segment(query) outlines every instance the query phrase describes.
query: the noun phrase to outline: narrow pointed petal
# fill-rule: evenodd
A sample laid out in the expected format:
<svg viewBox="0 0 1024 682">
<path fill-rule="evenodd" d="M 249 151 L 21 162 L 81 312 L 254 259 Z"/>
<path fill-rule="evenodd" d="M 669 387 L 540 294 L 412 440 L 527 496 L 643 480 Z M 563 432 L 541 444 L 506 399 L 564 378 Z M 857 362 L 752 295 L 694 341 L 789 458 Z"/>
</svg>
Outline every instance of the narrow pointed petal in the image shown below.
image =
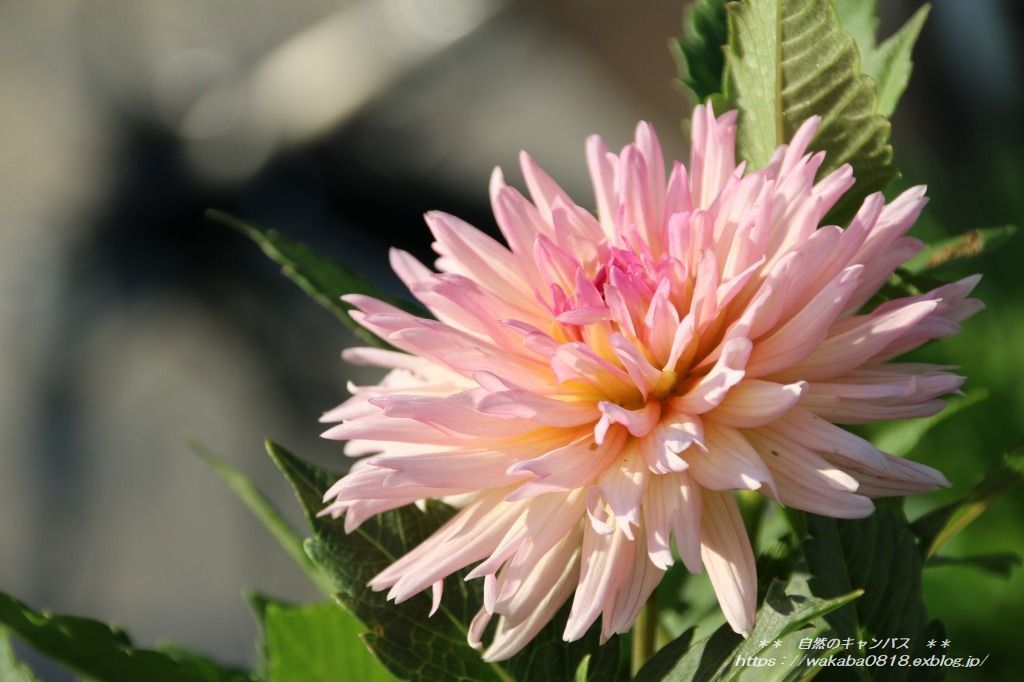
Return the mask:
<svg viewBox="0 0 1024 682">
<path fill-rule="evenodd" d="M 737 504 L 731 492 L 720 492 L 705 490 L 702 497 L 701 536 L 701 557 L 725 617 L 732 629 L 745 637 L 749 635 L 754 626 L 756 599 L 756 572 L 753 553 Z"/>
</svg>

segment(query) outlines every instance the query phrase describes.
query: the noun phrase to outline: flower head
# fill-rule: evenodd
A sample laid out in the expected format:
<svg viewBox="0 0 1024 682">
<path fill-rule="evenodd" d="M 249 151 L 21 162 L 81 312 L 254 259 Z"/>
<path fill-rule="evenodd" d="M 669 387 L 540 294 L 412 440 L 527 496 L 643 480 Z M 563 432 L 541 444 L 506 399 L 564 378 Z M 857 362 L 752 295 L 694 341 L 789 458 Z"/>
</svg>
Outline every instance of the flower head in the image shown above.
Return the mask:
<svg viewBox="0 0 1024 682">
<path fill-rule="evenodd" d="M 587 160 L 596 198 L 596 214 L 579 206 L 524 153 L 520 158 L 530 200 L 494 173 L 490 187 L 494 213 L 507 247 L 452 215 L 427 214 L 439 256 L 434 272 L 403 251 L 391 251 L 393 269 L 435 318 L 423 319 L 366 296 L 348 296 L 355 320 L 402 352 L 357 347 L 344 352 L 348 361 L 391 369 L 378 386 L 352 387 L 353 397 L 324 416 L 328 438 L 347 440 L 346 453 L 364 457 L 326 494 L 327 510 L 352 529 L 372 515 L 427 498 L 444 498 L 461 508 L 451 521 L 371 581 L 398 603 L 430 587 L 437 609 L 445 577 L 471 565 L 470 578 L 483 578 L 484 606 L 471 626 L 470 641 L 477 646 L 491 617 L 499 621 L 484 657 L 496 661 L 515 654 L 572 598 L 564 639 L 576 640 L 600 617 L 602 637 L 626 631 L 676 555 L 695 573 L 706 569 L 727 621 L 743 635 L 753 627 L 756 592 L 754 557 L 732 491 L 753 489 L 789 507 L 840 518 L 867 517 L 876 497 L 926 491 L 947 483 L 937 470 L 889 455 L 836 425 L 933 415 L 963 380 L 940 366 L 889 361 L 926 341 L 951 334 L 981 305 L 968 297 L 977 276 L 860 312 L 892 272 L 922 247 L 905 234 L 926 202 L 923 187 L 911 188 L 887 205 L 881 194 L 870 195 L 847 228 L 818 225 L 854 180 L 847 165 L 814 182 L 825 155 L 805 153 L 819 122 L 810 118 L 762 170 L 748 171 L 734 160 L 735 111 L 716 118 L 708 106 L 694 112 L 690 167 L 675 162 L 667 178 L 661 147 L 650 125 L 639 124 L 635 141 L 615 156 L 597 136 L 587 141 Z"/>
</svg>

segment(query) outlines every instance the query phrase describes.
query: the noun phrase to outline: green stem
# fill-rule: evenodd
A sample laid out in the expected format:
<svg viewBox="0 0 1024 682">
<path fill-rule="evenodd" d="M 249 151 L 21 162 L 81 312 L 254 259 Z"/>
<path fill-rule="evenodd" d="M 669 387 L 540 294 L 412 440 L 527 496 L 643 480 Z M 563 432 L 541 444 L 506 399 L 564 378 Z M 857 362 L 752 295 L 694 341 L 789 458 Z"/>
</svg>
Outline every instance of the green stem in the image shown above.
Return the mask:
<svg viewBox="0 0 1024 682">
<path fill-rule="evenodd" d="M 657 591 L 655 590 L 642 608 L 633 626 L 632 637 L 631 675 L 634 677 L 655 652 L 655 647 L 658 625 Z"/>
</svg>

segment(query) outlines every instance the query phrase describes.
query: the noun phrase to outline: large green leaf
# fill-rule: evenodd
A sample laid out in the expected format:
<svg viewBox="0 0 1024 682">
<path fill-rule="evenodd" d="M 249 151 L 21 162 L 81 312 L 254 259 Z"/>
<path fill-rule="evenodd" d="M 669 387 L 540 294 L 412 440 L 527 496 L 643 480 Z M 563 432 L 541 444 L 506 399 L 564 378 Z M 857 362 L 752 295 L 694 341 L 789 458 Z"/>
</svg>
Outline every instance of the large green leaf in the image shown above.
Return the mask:
<svg viewBox="0 0 1024 682">
<path fill-rule="evenodd" d="M 1020 447 L 1006 455 L 1001 463 L 992 468 L 978 485 L 966 496 L 962 499 L 934 510 L 915 521 L 911 527 L 920 539 L 924 557 L 930 557 L 950 539 L 956 535 L 988 509 L 992 504 L 1024 480 L 1024 447 Z"/>
<path fill-rule="evenodd" d="M 568 606 L 524 650 L 501 665 L 487 663 L 467 643 L 468 624 L 483 604 L 478 581 L 466 582 L 464 571 L 446 579 L 441 607 L 430 617 L 430 599 L 423 594 L 400 604 L 389 603 L 384 593 L 371 591 L 366 584 L 373 576 L 428 537 L 452 516 L 455 510 L 436 502 L 428 502 L 424 511 L 409 506 L 374 516 L 349 535 L 344 532 L 342 521 L 316 515 L 322 507 L 323 494 L 338 476 L 304 461 L 277 444 L 267 442 L 268 452 L 292 485 L 315 531 L 305 545 L 311 559 L 331 577 L 338 591 L 337 598 L 371 630 L 363 637 L 372 651 L 399 678 L 413 680 L 521 680 L 572 679 L 584 656 L 591 655 L 587 673 L 590 680 L 617 680 L 620 669 L 618 638 L 614 638 L 602 647 L 598 647 L 596 626 L 580 641 L 567 645 L 561 641 Z"/>
<path fill-rule="evenodd" d="M 875 81 L 878 101 L 878 112 L 889 117 L 894 111 L 899 100 L 909 81 L 912 69 L 911 52 L 930 10 L 929 5 L 923 5 L 897 32 L 880 44 L 876 44 L 877 20 L 875 16 L 876 0 L 833 0 L 843 29 L 854 38 L 860 54 L 862 71 Z"/>
<path fill-rule="evenodd" d="M 341 679 L 358 680 L 362 682 L 388 682 L 395 679 L 370 652 L 360 638 L 366 628 L 338 604 L 325 603 L 294 607 L 271 603 L 267 606 L 264 623 L 268 682 L 335 682 Z"/>
<path fill-rule="evenodd" d="M 811 147 L 828 153 L 821 172 L 826 173 L 848 162 L 858 182 L 840 201 L 830 215 L 838 223 L 851 216 L 866 195 L 883 188 L 898 173 L 892 164 L 892 150 L 889 144 L 890 124 L 879 112 L 873 81 L 862 74 L 857 48 L 852 38 L 842 30 L 830 0 L 746 0 L 728 5 L 729 41 L 726 57 L 727 71 L 726 94 L 740 112 L 737 140 L 738 154 L 758 168 L 766 164 L 777 146 L 789 140 L 803 122 L 812 115 L 822 116 L 822 123 Z"/>
<path fill-rule="evenodd" d="M 704 101 L 722 92 L 725 60 L 724 49 L 728 39 L 725 8 L 726 0 L 695 0 L 687 9 L 684 16 L 683 35 L 671 44 L 677 59 L 680 80 L 693 94 L 697 101 Z"/>
<path fill-rule="evenodd" d="M 756 624 L 750 635 L 744 639 L 725 624 L 710 637 L 686 648 L 670 643 L 655 655 L 635 678 L 637 682 L 700 682 L 738 679 L 745 668 L 735 665 L 736 660 L 754 657 L 771 657 L 767 651 L 774 643 L 858 598 L 862 593 L 856 590 L 834 598 L 825 599 L 809 594 L 804 575 L 794 574 L 788 584 L 778 580 L 773 580 L 757 613 Z M 693 633 L 687 632 L 679 639 L 687 641 Z"/>
<path fill-rule="evenodd" d="M 870 641 L 870 637 L 909 637 L 911 649 L 906 652 L 910 655 L 928 655 L 924 645 L 929 627 L 922 591 L 922 559 L 914 536 L 898 513 L 885 506 L 879 506 L 873 515 L 865 519 L 841 520 L 811 514 L 807 515 L 809 536 L 804 545 L 804 553 L 812 575 L 811 588 L 816 597 L 829 598 L 848 593 L 852 590 L 863 590 L 863 596 L 850 606 L 835 611 L 826 618 L 838 637 Z M 873 680 L 907 680 L 910 668 L 872 669 Z"/>
<path fill-rule="evenodd" d="M 292 241 L 274 230 L 264 230 L 221 211 L 207 210 L 207 217 L 235 229 L 255 242 L 269 258 L 281 265 L 283 274 L 294 282 L 313 299 L 332 312 L 358 336 L 369 343 L 387 347 L 386 343 L 356 323 L 349 314 L 351 307 L 339 298 L 343 295 L 350 294 L 363 294 L 385 301 L 419 315 L 427 315 L 423 309 L 413 304 L 395 299 L 385 294 L 371 282 L 355 274 L 339 264 L 321 255 L 306 245 Z"/>
<path fill-rule="evenodd" d="M 247 682 L 252 679 L 247 672 L 224 667 L 209 659 L 177 647 L 168 647 L 160 651 L 136 648 L 126 632 L 94 620 L 70 616 L 39 613 L 11 596 L 0 592 L 0 625 L 8 628 L 39 652 L 98 682 L 231 682 Z"/>
<path fill-rule="evenodd" d="M 264 526 L 267 530 L 307 576 L 312 584 L 328 597 L 334 596 L 333 585 L 320 569 L 315 566 L 304 551 L 302 538 L 274 505 L 255 485 L 250 478 L 236 468 L 228 461 L 196 442 L 188 442 L 187 446 L 216 472 L 243 503 Z"/>
<path fill-rule="evenodd" d="M 0 682 L 38 682 L 37 679 L 29 668 L 16 659 L 10 643 L 7 631 L 0 626 Z"/>
</svg>

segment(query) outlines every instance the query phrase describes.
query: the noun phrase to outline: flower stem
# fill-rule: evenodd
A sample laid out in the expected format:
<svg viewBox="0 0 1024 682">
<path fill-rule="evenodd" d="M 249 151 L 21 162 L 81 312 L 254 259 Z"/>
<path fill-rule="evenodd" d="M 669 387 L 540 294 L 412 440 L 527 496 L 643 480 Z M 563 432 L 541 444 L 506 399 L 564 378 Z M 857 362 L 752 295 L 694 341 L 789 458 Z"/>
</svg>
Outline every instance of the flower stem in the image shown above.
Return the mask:
<svg viewBox="0 0 1024 682">
<path fill-rule="evenodd" d="M 643 665 L 654 655 L 658 624 L 657 591 L 655 590 L 642 608 L 633 626 L 632 637 L 631 674 L 634 678 Z"/>
</svg>

